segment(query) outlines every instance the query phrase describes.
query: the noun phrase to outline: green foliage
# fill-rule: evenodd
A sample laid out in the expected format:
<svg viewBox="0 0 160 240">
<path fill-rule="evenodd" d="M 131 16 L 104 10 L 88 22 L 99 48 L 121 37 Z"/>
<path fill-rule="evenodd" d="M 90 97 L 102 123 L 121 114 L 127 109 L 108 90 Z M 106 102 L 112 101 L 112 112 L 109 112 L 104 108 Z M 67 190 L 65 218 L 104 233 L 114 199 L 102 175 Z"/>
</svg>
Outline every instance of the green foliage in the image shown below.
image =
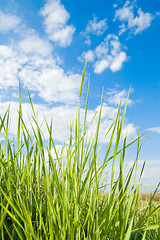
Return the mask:
<svg viewBox="0 0 160 240">
<path fill-rule="evenodd" d="M 53 122 L 49 126 L 44 116 L 44 119 L 48 131 L 49 141 L 46 140 L 37 121 L 33 105 L 30 96 L 29 97 L 33 113 L 32 117 L 35 127 L 31 124 L 33 136 L 31 136 L 23 120 L 20 85 L 19 86 L 19 114 L 17 126 L 17 142 L 10 141 L 8 137 L 10 116 L 8 108 L 3 117 L 0 118 L 0 131 L 5 133 L 4 139 L 0 144 L 0 239 L 4 240 L 9 239 L 25 239 L 29 240 L 33 239 L 38 240 L 46 239 L 51 240 L 62 239 L 76 240 L 85 239 L 89 240 L 108 239 L 114 240 L 143 239 L 151 239 L 158 240 L 160 237 L 159 222 L 159 211 L 160 205 L 153 205 L 152 197 L 143 209 L 139 204 L 139 183 L 135 185 L 135 177 L 140 147 L 139 146 L 139 139 L 143 136 L 139 136 L 136 140 L 128 144 L 126 142 L 126 136 L 122 142 L 122 130 L 127 104 L 120 118 L 121 102 L 117 111 L 117 116 L 114 122 L 106 134 L 107 136 L 111 131 L 111 136 L 102 165 L 99 166 L 98 153 L 99 153 L 98 142 L 99 131 L 101 119 L 102 103 L 100 108 L 96 131 L 95 135 L 93 139 L 88 140 L 88 129 L 92 125 L 86 126 L 87 110 L 89 91 L 87 95 L 83 129 L 80 126 L 80 99 L 86 66 L 85 64 L 79 95 L 79 102 L 76 115 L 75 128 L 71 125 L 70 130 L 69 143 L 63 147 L 59 156 L 52 134 L 52 130 Z M 123 167 L 126 149 L 137 141 L 137 157 L 126 177 L 123 173 Z M 110 162 L 112 162 L 110 187 L 108 194 L 102 186 L 103 174 L 106 170 Z M 115 175 L 115 158 L 119 158 L 120 169 L 118 178 Z M 56 160 L 52 154 L 52 149 L 54 149 Z M 114 152 L 111 156 L 111 148 L 114 148 Z M 46 163 L 46 152 L 47 152 L 48 165 Z M 138 180 L 140 181 L 144 167 Z M 115 136 L 115 144 L 112 143 Z"/>
</svg>

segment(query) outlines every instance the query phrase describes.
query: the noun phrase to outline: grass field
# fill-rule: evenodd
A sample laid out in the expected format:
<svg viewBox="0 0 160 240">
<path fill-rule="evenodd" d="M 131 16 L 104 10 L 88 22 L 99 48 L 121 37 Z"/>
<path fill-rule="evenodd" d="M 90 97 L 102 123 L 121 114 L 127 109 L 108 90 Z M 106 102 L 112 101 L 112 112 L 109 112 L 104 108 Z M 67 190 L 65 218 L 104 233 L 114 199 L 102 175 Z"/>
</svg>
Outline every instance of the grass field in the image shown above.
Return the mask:
<svg viewBox="0 0 160 240">
<path fill-rule="evenodd" d="M 121 102 L 117 111 L 117 117 L 108 131 L 105 135 L 111 134 L 110 140 L 107 146 L 104 159 L 100 160 L 103 164 L 99 165 L 98 156 L 100 149 L 98 142 L 98 138 L 101 119 L 102 105 L 98 113 L 98 121 L 95 135 L 92 139 L 88 134 L 88 129 L 92 127 L 92 123 L 88 126 L 86 126 L 88 100 L 89 93 L 87 94 L 85 115 L 83 121 L 83 127 L 81 127 L 80 116 L 80 101 L 85 71 L 84 68 L 79 94 L 79 102 L 77 108 L 75 124 L 70 126 L 70 134 L 68 143 L 63 146 L 59 155 L 52 134 L 53 123 L 48 124 L 44 116 L 44 120 L 48 131 L 48 139 L 46 140 L 38 124 L 33 105 L 29 95 L 32 112 L 31 116 L 34 122 L 34 127 L 31 122 L 32 133 L 30 133 L 23 119 L 21 103 L 21 92 L 19 86 L 19 115 L 17 125 L 17 134 L 16 139 L 9 140 L 9 124 L 11 116 L 8 108 L 5 113 L 0 119 L 0 128 L 3 138 L 0 143 L 0 239 L 4 240 L 11 239 L 25 239 L 29 240 L 33 239 L 38 240 L 46 239 L 54 240 L 59 239 L 78 240 L 83 239 L 92 240 L 96 239 L 109 240 L 149 239 L 160 240 L 160 212 L 159 193 L 155 193 L 155 197 L 143 194 L 139 194 L 139 185 L 145 165 L 145 162 L 143 166 L 139 178 L 138 184 L 136 184 L 136 171 L 140 147 L 140 136 L 128 145 L 126 139 L 122 137 L 122 130 L 127 104 L 121 114 Z M 124 176 L 123 171 L 123 166 L 125 159 L 125 151 L 133 144 L 137 144 L 137 157 L 128 174 Z M 109 186 L 109 191 L 107 195 L 104 185 L 102 189 L 103 174 L 112 161 L 111 178 L 108 182 Z M 115 177 L 115 162 L 117 158 L 119 161 L 119 175 Z M 56 157 L 55 159 L 52 154 L 53 149 Z M 111 155 L 111 148 L 115 150 Z M 116 140 L 113 144 L 114 136 Z"/>
</svg>

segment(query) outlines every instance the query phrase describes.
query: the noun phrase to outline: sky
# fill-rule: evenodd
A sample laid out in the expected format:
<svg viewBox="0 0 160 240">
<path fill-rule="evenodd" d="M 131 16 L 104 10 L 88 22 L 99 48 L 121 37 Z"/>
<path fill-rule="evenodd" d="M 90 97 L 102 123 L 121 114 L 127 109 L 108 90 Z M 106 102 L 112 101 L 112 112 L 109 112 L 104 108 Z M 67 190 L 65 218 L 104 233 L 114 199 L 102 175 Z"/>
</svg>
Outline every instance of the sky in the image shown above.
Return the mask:
<svg viewBox="0 0 160 240">
<path fill-rule="evenodd" d="M 138 131 L 142 134 L 150 131 L 141 141 L 142 146 L 139 158 L 139 170 L 145 160 L 146 166 L 142 180 L 143 184 L 155 186 L 159 183 L 160 161 L 160 72 L 159 60 L 160 52 L 160 2 L 156 0 L 115 0 L 111 1 L 101 0 L 89 1 L 41 0 L 6 0 L 0 0 L 0 115 L 3 115 L 10 101 L 12 101 L 11 108 L 11 123 L 10 134 L 14 135 L 16 131 L 16 123 L 18 107 L 18 97 L 16 93 L 20 79 L 22 91 L 22 101 L 23 117 L 28 126 L 31 110 L 26 89 L 30 92 L 39 121 L 42 122 L 44 114 L 48 122 L 53 117 L 54 139 L 58 146 L 68 141 L 70 121 L 74 121 L 82 72 L 88 56 L 88 61 L 82 95 L 81 113 L 83 118 L 89 77 L 90 79 L 90 89 L 87 124 L 90 122 L 95 113 L 99 109 L 103 90 L 103 100 L 102 119 L 99 138 L 99 143 L 101 143 L 107 130 L 115 118 L 121 97 L 123 109 L 130 86 L 131 90 L 124 126 L 123 133 L 127 133 L 128 142 L 133 140 L 137 137 Z M 126 166 L 131 166 L 136 156 L 136 144 L 127 151 Z M 101 157 L 103 157 L 108 141 L 108 137 L 103 142 Z M 90 130 L 90 134 L 96 130 L 96 118 Z M 42 126 L 44 132 L 47 130 Z"/>
</svg>

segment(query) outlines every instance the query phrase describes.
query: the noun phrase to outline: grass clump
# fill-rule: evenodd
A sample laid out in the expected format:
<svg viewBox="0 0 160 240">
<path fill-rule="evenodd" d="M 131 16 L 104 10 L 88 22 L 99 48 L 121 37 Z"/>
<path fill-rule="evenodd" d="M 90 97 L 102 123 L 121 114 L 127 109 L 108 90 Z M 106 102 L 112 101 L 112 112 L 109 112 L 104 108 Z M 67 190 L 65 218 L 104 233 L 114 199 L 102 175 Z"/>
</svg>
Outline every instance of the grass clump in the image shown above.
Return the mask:
<svg viewBox="0 0 160 240">
<path fill-rule="evenodd" d="M 38 240 L 46 239 L 50 240 L 63 239 L 75 240 L 86 239 L 86 240 L 95 239 L 125 240 L 132 239 L 159 239 L 160 235 L 159 226 L 159 211 L 160 205 L 155 207 L 151 198 L 143 209 L 139 207 L 139 183 L 135 185 L 135 174 L 138 162 L 139 150 L 139 139 L 143 136 L 139 136 L 136 140 L 127 145 L 126 136 L 122 142 L 122 129 L 127 105 L 127 101 L 121 118 L 120 114 L 121 102 L 117 111 L 117 116 L 111 127 L 106 134 L 110 133 L 111 135 L 103 162 L 99 166 L 98 159 L 99 147 L 98 140 L 102 108 L 102 100 L 99 114 L 96 131 L 94 138 L 88 140 L 88 127 L 86 125 L 88 98 L 89 93 L 87 96 L 83 127 L 81 130 L 80 117 L 80 100 L 85 71 L 84 68 L 79 94 L 79 101 L 76 114 L 75 128 L 70 127 L 69 143 L 62 150 L 59 155 L 52 135 L 52 120 L 50 126 L 44 117 L 45 123 L 48 130 L 49 141 L 45 139 L 38 123 L 32 102 L 30 96 L 29 97 L 32 108 L 32 116 L 35 128 L 31 123 L 33 136 L 31 135 L 23 119 L 21 104 L 21 92 L 19 86 L 19 114 L 17 126 L 17 141 L 9 140 L 9 125 L 10 115 L 8 107 L 5 113 L 0 119 L 0 131 L 3 132 L 4 138 L 0 144 L 0 239 L 4 240 L 9 239 L 25 239 L 29 240 L 33 239 Z M 126 148 L 137 141 L 137 157 L 127 176 L 123 176 L 123 166 Z M 102 187 L 103 174 L 106 170 L 109 162 L 112 162 L 111 175 L 111 179 L 109 183 L 109 192 L 106 194 L 104 185 Z M 115 177 L 115 164 L 116 158 L 119 158 L 119 175 Z M 139 182 L 142 175 L 144 166 L 139 177 Z M 53 148 L 56 156 L 56 160 L 53 156 Z M 46 151 L 48 163 L 46 166 Z M 111 155 L 111 148 L 115 150 Z M 116 139 L 114 145 L 112 138 Z"/>
</svg>

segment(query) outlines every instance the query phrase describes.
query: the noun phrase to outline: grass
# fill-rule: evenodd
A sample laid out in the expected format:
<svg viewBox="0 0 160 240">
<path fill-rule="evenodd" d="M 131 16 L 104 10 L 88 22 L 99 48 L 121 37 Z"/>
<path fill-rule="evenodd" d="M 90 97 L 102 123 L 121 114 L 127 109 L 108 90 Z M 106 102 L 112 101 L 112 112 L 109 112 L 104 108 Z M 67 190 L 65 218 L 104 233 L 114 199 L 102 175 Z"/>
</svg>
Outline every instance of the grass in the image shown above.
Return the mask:
<svg viewBox="0 0 160 240">
<path fill-rule="evenodd" d="M 86 102 L 85 114 L 82 128 L 80 120 L 80 101 L 86 66 L 85 64 L 79 94 L 79 101 L 76 114 L 75 126 L 71 125 L 70 130 L 69 143 L 63 146 L 60 155 L 58 152 L 52 134 L 53 123 L 48 124 L 44 116 L 44 120 L 48 131 L 48 140 L 46 140 L 37 121 L 33 105 L 29 94 L 30 103 L 32 108 L 32 117 L 34 125 L 31 122 L 32 134 L 29 131 L 23 120 L 21 101 L 21 91 L 19 85 L 19 115 L 17 125 L 17 140 L 9 140 L 9 131 L 10 113 L 8 108 L 5 113 L 0 119 L 0 130 L 4 137 L 0 144 L 0 239 L 4 240 L 11 239 L 44 240 L 42 239 L 54 240 L 61 239 L 78 240 L 83 239 L 90 240 L 107 239 L 111 240 L 148 239 L 160 240 L 159 218 L 160 220 L 160 204 L 155 204 L 151 196 L 144 206 L 140 205 L 139 196 L 139 184 L 144 168 L 144 164 L 140 175 L 138 184 L 136 184 L 136 171 L 140 147 L 139 139 L 143 136 L 140 136 L 132 142 L 127 145 L 126 137 L 122 138 L 122 131 L 125 114 L 127 106 L 127 102 L 122 114 L 120 102 L 116 118 L 106 135 L 111 134 L 110 140 L 106 149 L 106 153 L 101 165 L 99 165 L 98 154 L 100 150 L 98 140 L 101 117 L 103 97 L 100 108 L 95 136 L 91 139 L 87 130 L 93 126 L 86 126 L 87 111 L 89 90 L 87 95 Z M 137 142 L 137 156 L 133 165 L 126 176 L 123 175 L 123 166 L 125 158 L 125 152 L 128 147 Z M 111 178 L 109 181 L 109 191 L 106 195 L 106 188 L 102 185 L 104 173 L 112 161 Z M 115 177 L 115 159 L 119 159 L 119 175 Z M 56 160 L 53 156 L 53 148 L 56 156 Z M 111 155 L 111 149 L 115 150 Z M 116 139 L 113 144 L 113 138 Z"/>
</svg>

